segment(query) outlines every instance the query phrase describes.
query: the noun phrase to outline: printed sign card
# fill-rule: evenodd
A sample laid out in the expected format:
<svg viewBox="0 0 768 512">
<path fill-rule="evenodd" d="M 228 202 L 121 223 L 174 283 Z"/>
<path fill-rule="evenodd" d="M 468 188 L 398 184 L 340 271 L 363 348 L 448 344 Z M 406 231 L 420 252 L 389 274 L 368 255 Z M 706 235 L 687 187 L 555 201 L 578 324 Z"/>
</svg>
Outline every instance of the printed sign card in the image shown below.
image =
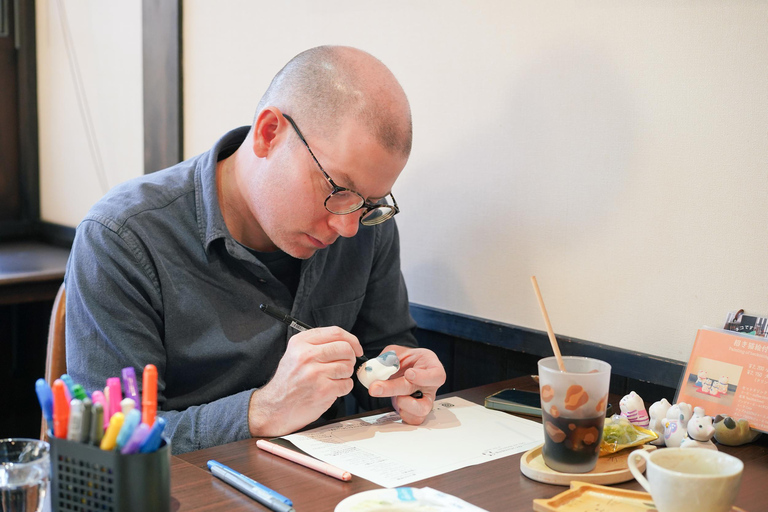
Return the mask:
<svg viewBox="0 0 768 512">
<path fill-rule="evenodd" d="M 768 432 L 768 340 L 726 331 L 707 329 L 700 329 L 697 334 L 693 349 L 678 390 L 675 401 L 703 407 L 707 415 L 714 417 L 718 414 L 728 415 L 736 419 L 747 418 L 751 427 L 764 432 Z"/>
</svg>

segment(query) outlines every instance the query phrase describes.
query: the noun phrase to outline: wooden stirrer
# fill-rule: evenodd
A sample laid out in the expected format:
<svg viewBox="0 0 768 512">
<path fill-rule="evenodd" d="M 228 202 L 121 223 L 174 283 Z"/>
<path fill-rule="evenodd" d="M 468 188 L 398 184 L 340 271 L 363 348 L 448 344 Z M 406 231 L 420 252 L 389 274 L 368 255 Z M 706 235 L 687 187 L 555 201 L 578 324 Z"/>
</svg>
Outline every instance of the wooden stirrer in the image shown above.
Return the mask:
<svg viewBox="0 0 768 512">
<path fill-rule="evenodd" d="M 557 360 L 560 371 L 564 372 L 566 371 L 565 367 L 556 338 L 549 319 L 537 281 L 535 276 L 531 276 L 531 279 L 536 296 L 546 325 L 548 335 L 554 354 Z"/>
</svg>

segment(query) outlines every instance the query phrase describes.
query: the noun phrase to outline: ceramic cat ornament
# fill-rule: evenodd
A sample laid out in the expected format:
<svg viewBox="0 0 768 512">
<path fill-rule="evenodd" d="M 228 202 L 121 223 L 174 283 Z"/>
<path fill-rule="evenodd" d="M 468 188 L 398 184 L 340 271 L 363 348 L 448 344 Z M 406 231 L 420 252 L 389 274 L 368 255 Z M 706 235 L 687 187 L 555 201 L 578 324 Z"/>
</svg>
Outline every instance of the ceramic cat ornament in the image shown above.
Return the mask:
<svg viewBox="0 0 768 512">
<path fill-rule="evenodd" d="M 638 394 L 633 391 L 621 399 L 619 404 L 620 406 L 621 416 L 625 417 L 634 425 L 641 427 L 647 428 L 649 424 L 649 417 L 645 409 L 643 400 Z"/>
<path fill-rule="evenodd" d="M 359 367 L 356 373 L 361 384 L 368 388 L 373 382 L 381 380 L 386 380 L 398 371 L 400 367 L 400 362 L 398 357 L 394 351 L 387 351 L 375 358 L 367 361 Z"/>
</svg>

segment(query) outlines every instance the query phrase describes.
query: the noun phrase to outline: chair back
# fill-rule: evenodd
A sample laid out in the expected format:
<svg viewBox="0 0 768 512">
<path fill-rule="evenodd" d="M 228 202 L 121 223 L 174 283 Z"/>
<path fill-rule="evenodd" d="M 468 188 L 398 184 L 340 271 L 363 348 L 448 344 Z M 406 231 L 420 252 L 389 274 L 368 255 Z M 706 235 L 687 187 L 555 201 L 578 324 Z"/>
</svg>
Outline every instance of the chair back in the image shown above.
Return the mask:
<svg viewBox="0 0 768 512">
<path fill-rule="evenodd" d="M 54 300 L 49 326 L 46 361 L 45 372 L 45 379 L 51 387 L 55 380 L 67 371 L 66 366 L 66 349 L 65 342 L 66 320 L 66 295 L 64 283 L 62 283 Z M 43 417 L 41 428 L 41 439 L 45 439 L 46 425 Z"/>
</svg>

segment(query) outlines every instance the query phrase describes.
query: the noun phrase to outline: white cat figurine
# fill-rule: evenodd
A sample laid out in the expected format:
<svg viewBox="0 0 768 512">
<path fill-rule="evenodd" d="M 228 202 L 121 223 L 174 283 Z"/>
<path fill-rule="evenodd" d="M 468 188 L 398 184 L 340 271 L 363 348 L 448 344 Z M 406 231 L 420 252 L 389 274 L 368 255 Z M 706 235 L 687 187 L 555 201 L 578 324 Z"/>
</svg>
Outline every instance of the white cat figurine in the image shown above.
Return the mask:
<svg viewBox="0 0 768 512">
<path fill-rule="evenodd" d="M 690 420 L 693 414 L 693 407 L 685 402 L 679 402 L 679 403 L 672 405 L 667 412 L 666 418 L 671 419 L 675 419 L 682 420 L 684 428 Z"/>
<path fill-rule="evenodd" d="M 729 380 L 728 377 L 723 375 L 720 379 L 718 383 L 718 390 L 720 394 L 727 394 L 728 392 L 728 384 Z"/>
<path fill-rule="evenodd" d="M 658 439 L 651 441 L 651 444 L 664 446 L 664 422 L 667 412 L 672 405 L 664 398 L 660 401 L 657 401 L 649 407 L 650 419 L 648 428 L 658 434 Z"/>
<path fill-rule="evenodd" d="M 704 382 L 708 379 L 708 375 L 707 371 L 703 370 L 700 370 L 697 375 L 697 379 L 695 383 L 696 386 L 702 386 Z"/>
<path fill-rule="evenodd" d="M 667 447 L 679 447 L 686 438 L 686 430 L 685 425 L 681 419 L 671 419 L 667 418 L 664 422 L 664 440 Z"/>
<path fill-rule="evenodd" d="M 689 437 L 683 440 L 680 446 L 683 448 L 702 448 L 715 450 L 719 450 L 712 441 L 715 431 L 712 417 L 703 415 L 704 410 L 698 406 L 695 411 L 694 415 L 687 425 L 687 433 Z"/>
<path fill-rule="evenodd" d="M 644 406 L 644 403 L 641 397 L 633 391 L 621 399 L 619 404 L 620 406 L 621 416 L 625 417 L 633 424 L 642 427 L 648 427 L 649 423 L 649 418 Z"/>
</svg>

